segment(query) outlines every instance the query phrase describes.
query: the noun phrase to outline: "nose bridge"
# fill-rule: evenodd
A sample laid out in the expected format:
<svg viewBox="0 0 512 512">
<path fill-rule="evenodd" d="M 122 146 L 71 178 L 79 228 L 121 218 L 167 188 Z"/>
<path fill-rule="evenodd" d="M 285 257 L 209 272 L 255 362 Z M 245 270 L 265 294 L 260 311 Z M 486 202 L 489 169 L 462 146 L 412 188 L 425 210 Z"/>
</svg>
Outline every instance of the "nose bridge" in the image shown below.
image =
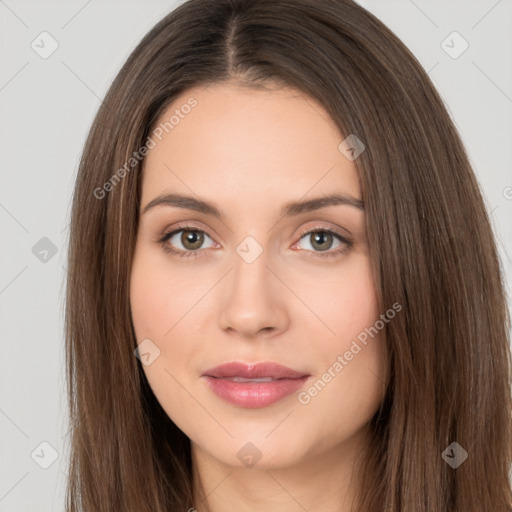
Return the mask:
<svg viewBox="0 0 512 512">
<path fill-rule="evenodd" d="M 260 243 L 252 236 L 247 236 L 236 246 L 233 258 L 232 270 L 224 288 L 225 295 L 221 300 L 221 323 L 223 328 L 230 328 L 245 334 L 253 334 L 262 329 L 275 328 L 281 328 L 285 315 L 280 299 L 280 294 L 276 286 L 275 277 L 268 267 L 270 262 L 270 251 Z"/>
<path fill-rule="evenodd" d="M 260 244 L 254 236 L 249 235 L 242 240 L 235 249 L 235 254 L 233 258 L 233 263 L 234 267 L 231 279 L 231 292 L 237 295 L 237 300 L 244 300 L 246 296 L 253 300 L 257 298 L 261 299 L 268 295 L 269 277 L 270 272 L 268 268 L 270 257 L 268 246 L 263 247 L 264 241 Z"/>
</svg>

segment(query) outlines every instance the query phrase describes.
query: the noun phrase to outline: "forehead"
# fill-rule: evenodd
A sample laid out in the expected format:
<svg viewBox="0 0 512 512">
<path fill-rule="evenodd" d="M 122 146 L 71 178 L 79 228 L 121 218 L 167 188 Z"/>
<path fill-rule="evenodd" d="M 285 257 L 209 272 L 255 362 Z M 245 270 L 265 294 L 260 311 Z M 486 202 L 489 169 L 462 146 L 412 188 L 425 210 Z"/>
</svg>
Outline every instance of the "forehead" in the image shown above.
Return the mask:
<svg viewBox="0 0 512 512">
<path fill-rule="evenodd" d="M 156 123 L 152 137 L 155 144 L 144 160 L 142 205 L 163 192 L 179 192 L 213 198 L 218 202 L 243 201 L 247 207 L 256 206 L 255 199 L 265 197 L 270 201 L 273 196 L 281 203 L 285 199 L 296 199 L 311 191 L 312 194 L 342 192 L 360 198 L 358 173 L 355 164 L 344 156 L 338 147 L 344 138 L 324 108 L 314 100 L 296 89 L 284 88 L 269 91 L 248 88 L 232 84 L 217 84 L 187 90 L 174 100 Z"/>
</svg>

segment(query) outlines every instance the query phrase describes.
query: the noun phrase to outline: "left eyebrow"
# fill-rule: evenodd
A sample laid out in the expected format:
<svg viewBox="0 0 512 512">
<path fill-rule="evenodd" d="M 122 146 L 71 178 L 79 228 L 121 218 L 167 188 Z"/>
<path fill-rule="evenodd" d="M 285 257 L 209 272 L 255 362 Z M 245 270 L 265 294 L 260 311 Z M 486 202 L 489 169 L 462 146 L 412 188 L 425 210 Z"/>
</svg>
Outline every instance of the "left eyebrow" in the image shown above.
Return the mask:
<svg viewBox="0 0 512 512">
<path fill-rule="evenodd" d="M 316 210 L 322 208 L 335 205 L 345 205 L 352 206 L 364 212 L 364 202 L 360 199 L 344 194 L 331 194 L 331 195 L 314 198 L 310 200 L 290 202 L 285 204 L 281 211 L 281 217 L 289 217 Z"/>
<path fill-rule="evenodd" d="M 323 196 L 304 201 L 294 201 L 286 203 L 281 210 L 281 217 L 289 217 L 298 215 L 326 207 L 336 205 L 348 205 L 364 211 L 364 202 L 360 199 L 344 194 L 330 194 L 332 195 Z M 218 208 L 214 205 L 203 200 L 200 200 L 193 197 L 179 194 L 168 194 L 159 196 L 147 204 L 142 211 L 142 215 L 150 209 L 160 205 L 172 206 L 185 209 L 193 210 L 207 215 L 211 215 L 219 219 L 223 217 Z"/>
</svg>

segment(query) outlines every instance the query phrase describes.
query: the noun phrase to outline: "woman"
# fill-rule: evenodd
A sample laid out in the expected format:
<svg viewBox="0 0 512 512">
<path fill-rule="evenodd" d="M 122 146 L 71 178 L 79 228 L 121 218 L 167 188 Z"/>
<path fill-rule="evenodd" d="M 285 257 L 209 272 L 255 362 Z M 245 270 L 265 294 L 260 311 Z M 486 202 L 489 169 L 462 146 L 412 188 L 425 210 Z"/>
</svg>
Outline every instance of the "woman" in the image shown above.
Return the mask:
<svg viewBox="0 0 512 512">
<path fill-rule="evenodd" d="M 72 429 L 67 511 L 268 510 L 498 512 L 512 511 L 510 472 L 512 463 L 509 322 L 496 246 L 478 185 L 459 136 L 437 92 L 419 63 L 390 30 L 355 2 L 328 0 L 190 0 L 165 17 L 145 36 L 116 77 L 94 121 L 82 157 L 73 200 L 66 316 L 68 383 Z"/>
</svg>

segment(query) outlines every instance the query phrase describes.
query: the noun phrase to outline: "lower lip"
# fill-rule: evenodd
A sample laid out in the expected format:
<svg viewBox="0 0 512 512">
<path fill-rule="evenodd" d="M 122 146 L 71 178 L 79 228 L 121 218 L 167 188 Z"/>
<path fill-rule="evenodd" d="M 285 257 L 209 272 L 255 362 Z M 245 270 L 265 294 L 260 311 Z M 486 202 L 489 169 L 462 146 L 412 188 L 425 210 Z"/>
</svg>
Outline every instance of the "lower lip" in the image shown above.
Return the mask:
<svg viewBox="0 0 512 512">
<path fill-rule="evenodd" d="M 234 405 L 249 408 L 259 408 L 268 406 L 275 403 L 298 390 L 306 381 L 310 377 L 306 376 L 301 378 L 287 379 L 280 379 L 272 381 L 262 382 L 235 382 L 228 379 L 205 376 L 212 391 L 221 398 Z"/>
</svg>

